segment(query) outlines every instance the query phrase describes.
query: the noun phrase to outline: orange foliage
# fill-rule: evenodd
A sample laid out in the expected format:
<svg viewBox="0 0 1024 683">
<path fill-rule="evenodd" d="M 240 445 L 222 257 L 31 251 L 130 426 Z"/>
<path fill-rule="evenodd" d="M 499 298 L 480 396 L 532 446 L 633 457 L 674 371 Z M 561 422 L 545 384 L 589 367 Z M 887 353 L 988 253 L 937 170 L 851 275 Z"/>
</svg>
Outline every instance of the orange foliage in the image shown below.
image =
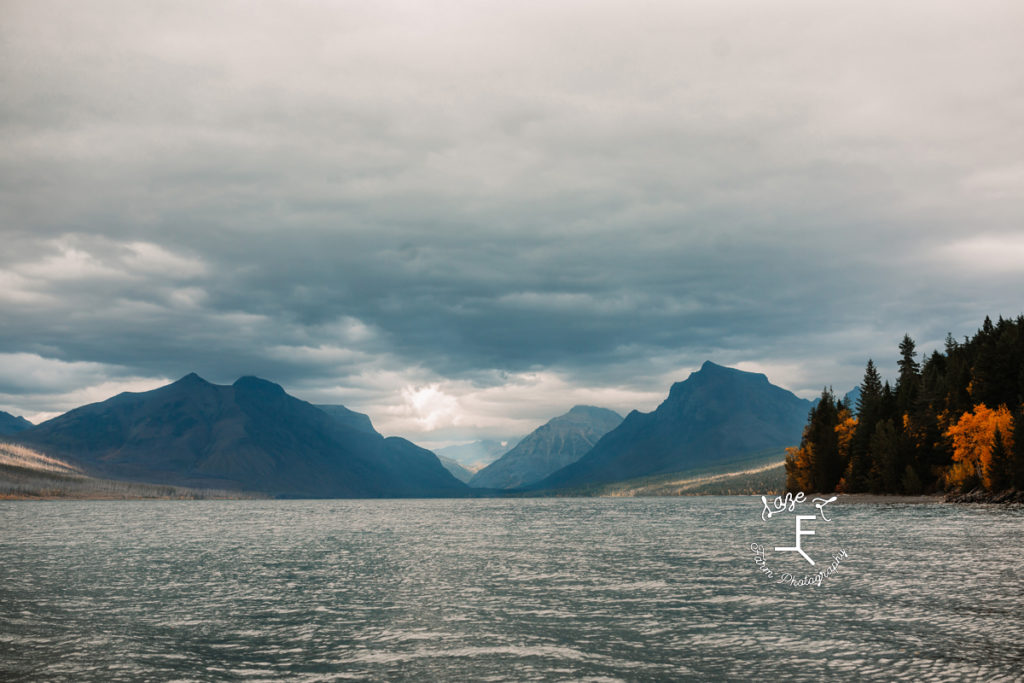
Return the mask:
<svg viewBox="0 0 1024 683">
<path fill-rule="evenodd" d="M 800 447 L 786 447 L 787 454 L 785 466 L 787 474 L 787 490 L 792 491 L 812 491 L 811 476 L 811 462 L 814 455 L 810 443 Z"/>
<path fill-rule="evenodd" d="M 993 410 L 982 403 L 976 406 L 973 411 L 964 413 L 957 422 L 946 430 L 945 435 L 953 441 L 953 465 L 946 476 L 947 485 L 956 486 L 963 485 L 972 475 L 981 479 L 986 487 L 990 487 L 991 483 L 985 474 L 991 461 L 995 430 L 999 430 L 1007 449 L 1012 449 L 1012 415 L 1004 404 Z"/>
<path fill-rule="evenodd" d="M 844 409 L 838 413 L 838 423 L 835 428 L 838 439 L 838 448 L 841 460 L 844 464 L 848 462 L 850 457 L 850 447 L 858 421 L 857 417 L 853 416 L 850 410 Z"/>
<path fill-rule="evenodd" d="M 929 443 L 927 426 L 907 413 L 903 413 L 902 418 L 903 434 L 909 438 L 917 449 L 937 448 L 937 445 Z"/>
</svg>

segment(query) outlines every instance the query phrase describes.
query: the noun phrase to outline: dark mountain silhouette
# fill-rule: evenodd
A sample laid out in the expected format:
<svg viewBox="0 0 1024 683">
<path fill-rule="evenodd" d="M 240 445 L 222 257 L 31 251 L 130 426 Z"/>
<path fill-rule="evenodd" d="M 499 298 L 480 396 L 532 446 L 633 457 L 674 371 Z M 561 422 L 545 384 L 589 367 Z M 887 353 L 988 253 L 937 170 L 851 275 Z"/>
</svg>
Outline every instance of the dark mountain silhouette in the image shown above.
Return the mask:
<svg viewBox="0 0 1024 683">
<path fill-rule="evenodd" d="M 17 433 L 35 426 L 23 417 L 12 415 L 0 410 L 0 435 L 8 435 Z"/>
<path fill-rule="evenodd" d="M 346 425 L 359 431 L 374 434 L 380 434 L 373 426 L 371 421 L 368 415 L 351 410 L 343 405 L 317 405 L 315 406 L 337 420 Z"/>
<path fill-rule="evenodd" d="M 529 485 L 574 462 L 591 450 L 602 436 L 622 423 L 622 417 L 613 411 L 591 406 L 576 406 L 567 413 L 551 420 L 524 438 L 512 449 L 500 458 L 477 473 L 470 481 L 471 486 L 480 488 L 509 489 Z"/>
<path fill-rule="evenodd" d="M 588 454 L 531 487 L 535 489 L 583 486 L 717 465 L 760 452 L 798 444 L 812 403 L 768 382 L 766 376 L 720 366 L 708 361 L 686 380 L 673 385 L 666 400 L 652 413 L 633 412 L 615 429 L 604 436 Z"/>
<path fill-rule="evenodd" d="M 354 411 L 342 405 L 315 405 L 320 409 L 343 424 L 363 432 L 374 434 L 379 434 L 368 415 Z M 442 466 L 459 481 L 467 484 L 475 473 L 458 462 L 435 453 Z"/>
<path fill-rule="evenodd" d="M 253 377 L 243 377 L 230 386 L 213 385 L 192 373 L 177 382 L 149 392 L 121 394 L 106 401 L 81 407 L 19 434 L 16 440 L 78 465 L 90 475 L 134 481 L 257 491 L 282 496 L 309 497 L 459 496 L 469 489 L 449 474 L 432 453 L 400 438 L 384 438 L 375 432 L 349 426 L 345 420 L 287 394 L 279 385 Z"/>
</svg>

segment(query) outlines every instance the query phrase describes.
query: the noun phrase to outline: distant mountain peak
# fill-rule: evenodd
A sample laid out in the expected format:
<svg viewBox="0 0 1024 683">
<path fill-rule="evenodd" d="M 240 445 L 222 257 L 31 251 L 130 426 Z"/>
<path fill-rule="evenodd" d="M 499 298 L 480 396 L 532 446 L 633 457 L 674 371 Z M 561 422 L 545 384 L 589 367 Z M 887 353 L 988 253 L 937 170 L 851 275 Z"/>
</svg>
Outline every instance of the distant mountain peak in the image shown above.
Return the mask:
<svg viewBox="0 0 1024 683">
<path fill-rule="evenodd" d="M 581 405 L 574 405 L 568 412 L 567 414 L 592 414 L 596 412 L 602 412 L 608 410 L 608 409 L 598 407 L 589 405 Z"/>
<path fill-rule="evenodd" d="M 194 372 L 191 372 L 172 384 L 177 385 L 205 385 L 210 383 Z"/>
<path fill-rule="evenodd" d="M 763 373 L 750 372 L 717 364 L 709 360 L 705 360 L 697 372 L 691 374 L 691 376 L 700 374 L 715 375 L 744 376 L 761 379 L 768 381 L 767 376 Z"/>
<path fill-rule="evenodd" d="M 732 382 L 744 382 L 765 385 L 771 384 L 767 377 L 764 373 L 756 373 L 719 365 L 707 359 L 701 366 L 699 370 L 691 373 L 686 380 L 674 383 L 670 389 L 670 397 L 676 395 L 686 387 L 694 385 L 705 385 L 709 383 Z"/>
<path fill-rule="evenodd" d="M 550 420 L 523 439 L 513 448 L 496 461 L 478 472 L 469 483 L 473 486 L 484 488 L 513 488 L 533 483 L 582 457 L 604 434 L 618 426 L 622 421 L 622 417 L 614 411 L 594 406 L 576 405 L 568 412 Z"/>
<path fill-rule="evenodd" d="M 243 376 L 234 382 L 233 387 L 237 389 L 252 391 L 258 391 L 266 393 L 281 395 L 285 395 L 285 391 L 282 386 L 268 380 L 252 376 Z"/>
<path fill-rule="evenodd" d="M 562 421 L 573 422 L 588 422 L 613 420 L 617 423 L 621 421 L 622 417 L 617 413 L 609 409 L 587 405 L 576 405 L 566 413 L 553 419 L 552 422 Z"/>
</svg>

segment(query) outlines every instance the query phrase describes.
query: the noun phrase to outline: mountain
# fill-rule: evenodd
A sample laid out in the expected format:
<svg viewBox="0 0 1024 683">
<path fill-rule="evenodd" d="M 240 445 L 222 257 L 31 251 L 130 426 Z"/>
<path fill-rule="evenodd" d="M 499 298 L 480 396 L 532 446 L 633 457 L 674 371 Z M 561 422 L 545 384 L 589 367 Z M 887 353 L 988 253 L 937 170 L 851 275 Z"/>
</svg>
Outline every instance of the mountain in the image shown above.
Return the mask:
<svg viewBox="0 0 1024 683">
<path fill-rule="evenodd" d="M 592 450 L 576 462 L 554 473 L 530 488 L 560 488 L 618 481 L 645 476 L 700 468 L 799 443 L 811 403 L 769 382 L 765 376 L 720 366 L 709 361 L 684 381 L 673 385 L 666 400 L 652 413 L 631 412 L 618 427 L 602 437 Z"/>
<path fill-rule="evenodd" d="M 8 435 L 18 433 L 34 426 L 31 422 L 20 416 L 16 417 L 3 411 L 0 411 L 0 435 Z"/>
<path fill-rule="evenodd" d="M 464 466 L 481 468 L 493 462 L 510 449 L 517 439 L 484 439 L 465 444 L 461 444 L 435 449 L 435 453 L 440 457 L 445 457 L 458 462 Z"/>
<path fill-rule="evenodd" d="M 342 405 L 316 405 L 316 407 L 342 423 L 356 430 L 373 434 L 379 434 L 373 426 L 369 416 L 359 412 L 353 411 Z"/>
<path fill-rule="evenodd" d="M 432 453 L 400 438 L 388 438 L 351 426 L 315 406 L 288 395 L 279 385 L 254 377 L 243 377 L 230 386 L 213 385 L 193 373 L 176 382 L 149 392 L 120 394 L 106 401 L 81 407 L 18 434 L 17 441 L 81 467 L 88 475 L 133 481 L 263 492 L 285 497 L 361 497 L 448 496 L 465 494 L 469 488 L 450 475 Z"/>
<path fill-rule="evenodd" d="M 602 436 L 619 425 L 623 419 L 619 414 L 607 409 L 589 406 L 576 406 L 567 413 L 551 420 L 524 438 L 510 451 L 477 473 L 469 482 L 472 487 L 510 489 L 529 485 L 574 462 L 591 450 Z"/>
<path fill-rule="evenodd" d="M 369 416 L 352 410 L 342 405 L 315 405 L 320 409 L 343 424 L 363 432 L 380 435 L 373 426 Z M 435 453 L 442 466 L 459 481 L 467 484 L 475 473 L 456 461 Z"/>
<path fill-rule="evenodd" d="M 474 475 L 474 472 L 453 459 L 438 455 L 437 457 L 443 466 L 458 480 L 468 484 Z"/>
<path fill-rule="evenodd" d="M 843 400 L 850 409 L 852 413 L 857 414 L 857 403 L 861 394 L 861 389 L 859 385 L 852 389 L 843 396 Z"/>
</svg>

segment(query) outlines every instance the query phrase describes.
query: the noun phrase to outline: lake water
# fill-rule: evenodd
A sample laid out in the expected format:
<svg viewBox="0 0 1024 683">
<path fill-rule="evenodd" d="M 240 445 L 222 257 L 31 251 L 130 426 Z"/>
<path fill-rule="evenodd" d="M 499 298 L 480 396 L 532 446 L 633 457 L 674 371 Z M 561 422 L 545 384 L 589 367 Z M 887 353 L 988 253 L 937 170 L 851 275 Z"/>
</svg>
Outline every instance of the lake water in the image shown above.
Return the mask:
<svg viewBox="0 0 1024 683">
<path fill-rule="evenodd" d="M 0 502 L 0 680 L 341 680 L 826 680 L 1021 680 L 1024 669 L 1024 510 L 947 505 L 833 504 L 823 509 L 832 521 L 804 520 L 803 548 L 817 560 L 813 568 L 794 552 L 775 552 L 796 542 L 794 512 L 762 521 L 760 498 L 710 497 L 646 499 L 108 502 Z M 830 553 L 848 551 L 821 587 L 776 583 L 786 570 L 801 578 L 832 564 Z M 755 563 L 751 543 L 763 543 L 771 578 Z"/>
</svg>

